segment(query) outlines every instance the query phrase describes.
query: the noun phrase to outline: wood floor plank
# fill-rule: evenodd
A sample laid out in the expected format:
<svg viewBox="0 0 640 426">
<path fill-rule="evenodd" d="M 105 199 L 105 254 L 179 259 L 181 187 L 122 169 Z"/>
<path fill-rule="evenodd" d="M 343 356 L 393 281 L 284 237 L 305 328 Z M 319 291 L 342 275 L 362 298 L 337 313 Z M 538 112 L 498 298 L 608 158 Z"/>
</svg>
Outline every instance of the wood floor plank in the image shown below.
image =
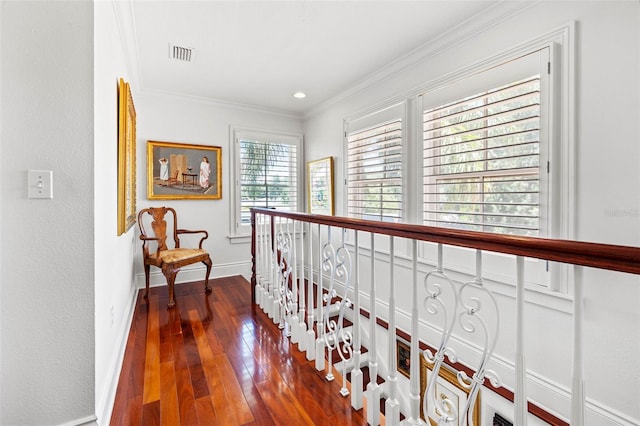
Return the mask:
<svg viewBox="0 0 640 426">
<path fill-rule="evenodd" d="M 155 401 L 159 401 L 160 397 L 160 362 L 159 317 L 157 306 L 159 300 L 149 300 L 150 307 L 147 319 L 147 330 L 144 383 L 143 402 L 145 405 Z"/>
<path fill-rule="evenodd" d="M 161 426 L 160 413 L 160 402 L 161 401 L 158 400 L 142 405 L 142 419 L 141 424 L 145 426 Z"/>
<path fill-rule="evenodd" d="M 212 293 L 207 296 L 202 282 L 176 285 L 176 308 L 167 311 L 168 297 L 166 287 L 152 288 L 148 300 L 138 296 L 112 414 L 111 425 L 168 425 L 172 426 L 195 425 L 237 425 L 260 426 L 285 425 L 366 425 L 365 411 L 352 411 L 349 398 L 338 396 L 341 383 L 325 381 L 325 372 L 317 372 L 314 366 L 267 316 L 251 303 L 249 282 L 239 276 L 211 279 Z"/>
<path fill-rule="evenodd" d="M 121 419 L 116 421 L 112 419 L 111 424 L 126 425 L 138 425 L 142 424 L 143 413 L 142 404 L 142 396 L 141 396 L 127 400 L 127 406 L 125 407 L 123 415 Z M 116 412 L 114 409 L 114 413 Z"/>
<path fill-rule="evenodd" d="M 198 425 L 198 418 L 195 403 L 195 398 L 189 368 L 186 357 L 184 341 L 182 334 L 174 334 L 172 339 L 174 354 L 174 364 L 180 417 L 181 421 L 181 425 Z"/>
<path fill-rule="evenodd" d="M 270 380 L 264 381 L 256 384 L 263 400 L 273 414 L 277 425 L 314 425 L 314 420 L 311 419 L 304 408 L 290 389 L 285 386 L 273 387 L 271 383 L 279 383 L 281 380 L 276 370 L 271 370 Z"/>
<path fill-rule="evenodd" d="M 161 381 L 161 393 L 160 404 L 161 424 L 166 425 L 180 425 L 180 420 L 178 398 L 174 365 L 173 361 L 161 363 L 160 367 Z"/>
<path fill-rule="evenodd" d="M 216 417 L 211 400 L 210 396 L 207 396 L 196 399 L 195 403 L 200 426 L 204 426 L 214 425 L 218 424 L 218 420 Z"/>
<path fill-rule="evenodd" d="M 224 386 L 227 397 L 230 402 L 239 424 L 244 424 L 253 420 L 253 416 L 233 369 L 226 354 L 220 354 L 214 357 L 214 361 L 220 373 L 221 379 Z"/>
<path fill-rule="evenodd" d="M 226 358 L 225 354 L 214 356 L 209 345 L 206 334 L 200 320 L 197 310 L 190 310 L 189 314 L 196 344 L 202 361 L 203 370 L 209 386 L 209 390 L 213 407 L 219 424 L 224 425 L 237 425 L 242 424 L 236 417 L 233 408 L 233 402 L 231 399 L 227 388 L 232 386 L 237 382 L 234 375 L 230 383 L 225 383 L 221 374 L 220 357 Z"/>
</svg>

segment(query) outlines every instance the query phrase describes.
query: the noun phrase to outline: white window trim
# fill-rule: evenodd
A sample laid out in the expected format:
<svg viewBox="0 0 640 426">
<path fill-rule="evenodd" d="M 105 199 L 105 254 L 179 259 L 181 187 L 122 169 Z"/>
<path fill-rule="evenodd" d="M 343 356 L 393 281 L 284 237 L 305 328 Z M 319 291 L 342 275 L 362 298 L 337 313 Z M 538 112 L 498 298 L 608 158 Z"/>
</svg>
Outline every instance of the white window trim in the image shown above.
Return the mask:
<svg viewBox="0 0 640 426">
<path fill-rule="evenodd" d="M 553 206 L 550 210 L 549 227 L 549 237 L 563 239 L 573 239 L 575 235 L 575 224 L 573 220 L 575 216 L 576 194 L 575 180 L 571 178 L 575 175 L 575 47 L 575 22 L 572 21 L 555 30 L 503 52 L 439 78 L 417 88 L 415 92 L 418 104 L 416 121 L 420 122 L 423 107 L 420 98 L 422 94 L 449 85 L 483 71 L 500 65 L 510 60 L 547 47 L 549 48 L 552 64 L 559 64 L 559 70 L 552 70 L 549 80 L 549 91 L 555 98 L 550 100 L 549 116 L 545 117 L 549 127 L 549 137 L 552 142 L 553 152 L 548 153 L 551 166 L 551 195 Z M 414 195 L 420 198 L 421 184 L 411 190 Z M 419 136 L 420 129 L 416 125 L 416 132 Z M 420 167 L 417 162 L 410 167 Z M 419 142 L 421 137 L 416 136 Z"/>
<path fill-rule="evenodd" d="M 302 207 L 304 203 L 304 167 L 303 136 L 301 134 L 260 129 L 237 126 L 230 126 L 229 138 L 230 154 L 229 159 L 230 180 L 230 198 L 232 201 L 230 204 L 229 239 L 232 244 L 239 243 L 249 243 L 251 240 L 251 228 L 250 224 L 241 224 L 241 209 L 240 205 L 241 201 L 240 178 L 240 156 L 239 137 L 254 137 L 263 141 L 286 142 L 296 146 L 297 154 L 297 202 L 296 211 L 303 211 Z"/>
<path fill-rule="evenodd" d="M 546 228 L 549 238 L 564 239 L 575 239 L 575 211 L 576 201 L 575 166 L 575 22 L 572 21 L 556 30 L 538 37 L 506 51 L 432 81 L 418 88 L 416 118 L 419 122 L 423 109 L 421 95 L 426 92 L 435 90 L 506 62 L 510 60 L 544 48 L 549 48 L 551 65 L 560 69 L 552 69 L 548 79 L 550 87 L 549 92 L 552 97 L 548 103 L 548 115 L 543 118 L 543 123 L 548 129 L 540 129 L 548 134 L 550 149 L 547 156 L 550 166 L 548 199 L 551 205 L 547 210 Z M 565 265 L 549 263 L 548 290 L 562 294 L 572 294 L 573 281 L 570 269 Z M 421 199 L 422 186 L 414 179 L 413 187 L 409 189 L 415 199 Z M 415 126 L 416 138 L 420 141 L 420 128 Z M 420 166 L 416 154 L 412 168 Z M 419 205 L 419 217 L 422 217 L 422 209 Z M 423 253 L 418 253 L 422 259 Z"/>
<path fill-rule="evenodd" d="M 421 141 L 421 124 L 422 108 L 420 97 L 423 93 L 456 81 L 530 52 L 549 47 L 551 60 L 560 69 L 552 69 L 549 78 L 549 91 L 552 95 L 549 106 L 549 115 L 543 119 L 549 127 L 547 132 L 554 151 L 547 153 L 551 168 L 549 200 L 553 206 L 548 211 L 548 234 L 551 238 L 564 239 L 575 239 L 576 186 L 575 181 L 576 164 L 575 83 L 576 78 L 575 57 L 576 22 L 572 21 L 560 27 L 508 50 L 409 90 L 369 108 L 348 116 L 343 120 L 343 154 L 346 159 L 348 124 L 404 102 L 405 109 L 403 136 L 405 160 L 403 174 L 406 193 L 403 218 L 407 223 L 418 223 L 422 217 L 421 198 L 422 187 L 419 177 L 421 170 L 418 152 Z M 572 294 L 573 271 L 564 265 L 551 265 L 550 287 L 530 287 L 532 291 L 564 298 Z M 347 195 L 345 191 L 343 205 L 347 205 Z M 419 252 L 420 262 L 426 262 L 421 253 Z M 343 175 L 346 186 L 346 168 Z"/>
<path fill-rule="evenodd" d="M 408 219 L 408 214 L 409 208 L 408 201 L 410 192 L 407 190 L 409 181 L 407 176 L 408 166 L 408 147 L 409 145 L 407 141 L 408 127 L 407 119 L 410 115 L 408 109 L 408 100 L 400 102 L 395 102 L 369 109 L 350 116 L 343 120 L 343 159 L 343 171 L 345 191 L 343 193 L 343 202 L 342 207 L 344 216 L 347 216 L 348 200 L 349 193 L 347 189 L 348 183 L 348 134 L 358 129 L 362 129 L 388 121 L 393 118 L 398 118 L 402 120 L 402 128 L 401 132 L 402 144 L 402 163 L 401 167 L 402 173 L 402 201 L 403 205 L 402 209 L 401 222 L 406 223 Z"/>
</svg>

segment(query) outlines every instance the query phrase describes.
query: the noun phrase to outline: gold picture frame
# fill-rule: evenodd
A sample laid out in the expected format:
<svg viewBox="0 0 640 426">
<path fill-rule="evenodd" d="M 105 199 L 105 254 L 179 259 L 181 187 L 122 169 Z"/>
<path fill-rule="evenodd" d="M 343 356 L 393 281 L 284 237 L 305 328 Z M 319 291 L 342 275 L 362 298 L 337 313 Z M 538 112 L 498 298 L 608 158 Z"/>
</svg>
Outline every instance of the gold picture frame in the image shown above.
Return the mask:
<svg viewBox="0 0 640 426">
<path fill-rule="evenodd" d="M 210 199 L 214 200 L 222 198 L 222 148 L 218 146 L 201 145 L 156 141 L 147 141 L 147 193 L 148 199 Z"/>
<path fill-rule="evenodd" d="M 436 394 L 440 397 L 445 396 L 449 399 L 455 402 L 455 406 L 458 407 L 458 417 L 460 420 L 469 395 L 469 389 L 464 388 L 458 381 L 457 374 L 446 365 L 442 364 L 439 373 L 438 381 L 436 385 Z M 424 394 L 427 388 L 428 380 L 431 380 L 430 376 L 433 370 L 422 353 L 420 356 L 420 414 L 422 419 L 426 421 L 426 417 L 423 411 Z M 480 392 L 479 392 L 475 403 L 473 415 L 473 424 L 480 425 Z M 433 426 L 437 426 L 437 420 L 429 416 L 429 423 Z"/>
<path fill-rule="evenodd" d="M 402 374 L 408 378 L 410 377 L 410 355 L 411 353 L 409 345 L 403 341 L 396 340 L 396 356 L 397 370 Z"/>
<path fill-rule="evenodd" d="M 118 82 L 118 193 L 118 199 L 117 236 L 121 235 L 127 232 L 136 222 L 136 113 L 134 104 L 129 85 L 124 79 L 120 78 Z"/>
<path fill-rule="evenodd" d="M 308 212 L 312 214 L 334 215 L 333 161 L 333 157 L 327 157 L 325 158 L 313 161 L 307 163 L 308 204 Z"/>
</svg>

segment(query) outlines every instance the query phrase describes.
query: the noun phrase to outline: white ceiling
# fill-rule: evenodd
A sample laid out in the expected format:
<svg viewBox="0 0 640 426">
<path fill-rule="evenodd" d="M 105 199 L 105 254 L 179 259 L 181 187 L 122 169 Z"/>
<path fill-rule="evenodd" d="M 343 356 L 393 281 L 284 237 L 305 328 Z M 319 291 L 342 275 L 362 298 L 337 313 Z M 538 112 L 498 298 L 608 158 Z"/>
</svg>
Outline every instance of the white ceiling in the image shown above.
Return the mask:
<svg viewBox="0 0 640 426">
<path fill-rule="evenodd" d="M 446 33 L 500 2 L 479 0 L 349 1 L 202 1 L 184 1 L 131 0 L 128 19 L 120 21 L 129 44 L 128 59 L 135 78 L 134 87 L 144 92 L 169 93 L 249 106 L 302 116 L 403 57 L 437 39 Z M 177 61 L 169 57 L 169 44 L 193 48 L 194 53 L 192 62 Z M 300 89 L 309 95 L 303 100 L 294 99 L 291 94 Z"/>
</svg>

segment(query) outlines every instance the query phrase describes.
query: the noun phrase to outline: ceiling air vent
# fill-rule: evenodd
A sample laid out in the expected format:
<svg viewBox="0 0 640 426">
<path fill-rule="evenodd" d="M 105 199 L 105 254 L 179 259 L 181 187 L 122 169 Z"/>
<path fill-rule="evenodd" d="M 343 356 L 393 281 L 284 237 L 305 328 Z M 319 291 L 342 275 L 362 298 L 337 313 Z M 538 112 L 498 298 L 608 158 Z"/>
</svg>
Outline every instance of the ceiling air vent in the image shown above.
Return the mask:
<svg viewBox="0 0 640 426">
<path fill-rule="evenodd" d="M 170 59 L 182 61 L 189 62 L 193 61 L 194 57 L 194 48 L 180 46 L 173 44 L 169 44 L 169 55 Z"/>
</svg>

